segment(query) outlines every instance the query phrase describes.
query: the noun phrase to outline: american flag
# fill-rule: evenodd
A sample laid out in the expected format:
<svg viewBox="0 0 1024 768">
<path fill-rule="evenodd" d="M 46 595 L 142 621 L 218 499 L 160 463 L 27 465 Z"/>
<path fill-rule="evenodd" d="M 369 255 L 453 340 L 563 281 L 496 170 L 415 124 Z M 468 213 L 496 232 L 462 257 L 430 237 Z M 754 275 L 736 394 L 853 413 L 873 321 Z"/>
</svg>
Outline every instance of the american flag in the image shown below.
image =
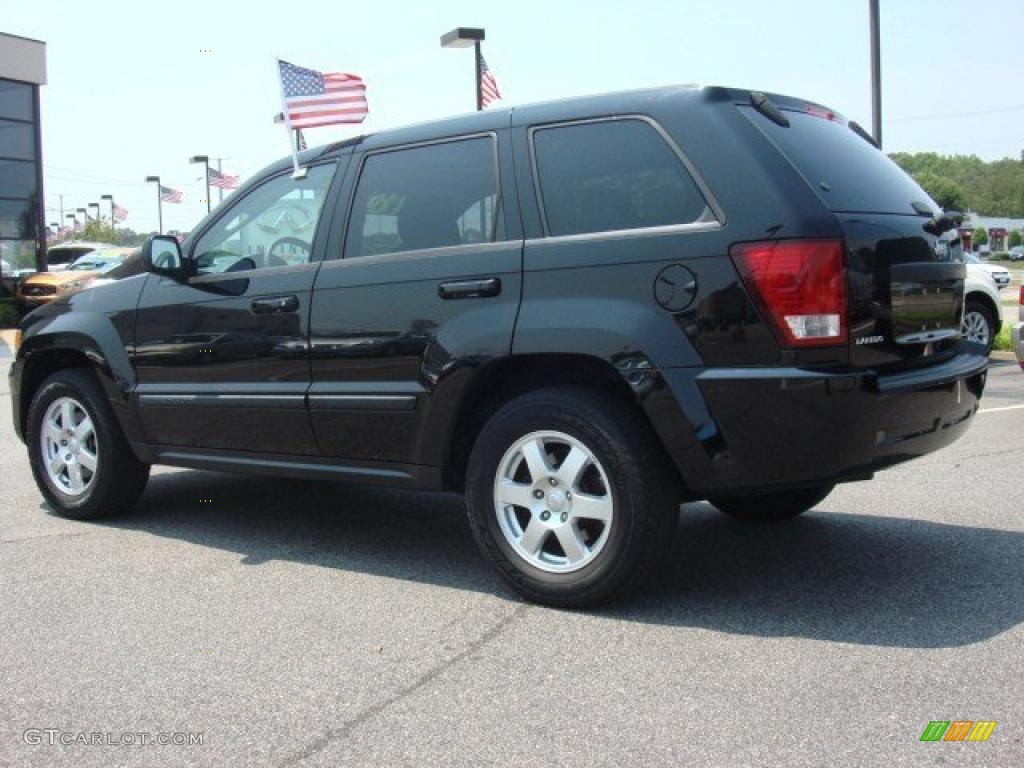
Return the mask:
<svg viewBox="0 0 1024 768">
<path fill-rule="evenodd" d="M 304 134 L 301 130 L 296 130 L 296 142 L 297 150 L 301 151 L 307 149 L 308 147 Z"/>
<path fill-rule="evenodd" d="M 126 220 L 128 216 L 128 210 L 115 203 L 113 207 L 113 214 L 115 221 L 122 222 Z"/>
<path fill-rule="evenodd" d="M 495 101 L 499 100 L 502 98 L 495 79 L 482 56 L 480 58 L 480 75 L 481 105 L 485 108 Z"/>
<path fill-rule="evenodd" d="M 291 128 L 298 129 L 342 123 L 361 123 L 369 112 L 365 93 L 366 87 L 361 78 L 355 75 L 342 73 L 323 73 L 291 64 L 278 59 L 279 73 L 281 78 L 284 110 Z"/>
<path fill-rule="evenodd" d="M 160 199 L 164 202 L 171 203 L 181 203 L 183 194 L 182 192 L 171 188 L 160 185 L 159 190 Z"/>
<path fill-rule="evenodd" d="M 236 175 L 231 175 L 225 174 L 213 168 L 209 168 L 208 171 L 210 186 L 225 189 L 234 189 L 238 188 L 240 181 L 240 177 Z"/>
</svg>

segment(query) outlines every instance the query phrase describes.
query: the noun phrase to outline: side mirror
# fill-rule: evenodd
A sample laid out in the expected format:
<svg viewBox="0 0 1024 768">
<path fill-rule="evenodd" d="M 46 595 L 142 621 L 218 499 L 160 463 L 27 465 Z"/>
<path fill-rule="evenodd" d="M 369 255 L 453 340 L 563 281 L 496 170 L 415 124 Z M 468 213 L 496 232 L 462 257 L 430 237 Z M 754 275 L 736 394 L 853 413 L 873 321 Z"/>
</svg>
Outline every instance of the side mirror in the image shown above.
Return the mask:
<svg viewBox="0 0 1024 768">
<path fill-rule="evenodd" d="M 183 280 L 185 276 L 184 263 L 179 243 L 173 236 L 157 235 L 149 238 L 141 249 L 141 257 L 147 271 L 176 280 Z"/>
</svg>

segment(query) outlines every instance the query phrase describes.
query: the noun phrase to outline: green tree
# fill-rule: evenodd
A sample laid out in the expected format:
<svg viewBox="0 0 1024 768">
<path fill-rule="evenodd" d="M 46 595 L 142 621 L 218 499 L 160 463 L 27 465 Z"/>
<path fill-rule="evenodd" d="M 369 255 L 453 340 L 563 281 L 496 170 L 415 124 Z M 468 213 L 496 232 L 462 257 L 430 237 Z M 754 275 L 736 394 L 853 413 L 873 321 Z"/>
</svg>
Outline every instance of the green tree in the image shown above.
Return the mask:
<svg viewBox="0 0 1024 768">
<path fill-rule="evenodd" d="M 116 244 L 117 240 L 113 227 L 103 221 L 93 220 L 88 220 L 81 233 L 81 239 L 92 242 Z"/>
<path fill-rule="evenodd" d="M 956 181 L 928 170 L 913 174 L 915 179 L 921 186 L 939 205 L 944 210 L 964 211 L 967 207 L 967 198 L 963 189 Z"/>
<path fill-rule="evenodd" d="M 919 180 L 923 187 L 938 201 L 945 193 L 944 189 L 932 189 L 928 174 L 948 180 L 959 186 L 963 193 L 963 205 L 957 206 L 962 210 L 968 208 L 982 215 L 1018 218 L 1024 217 L 1024 163 L 1014 159 L 1004 159 L 988 163 L 973 155 L 962 155 L 948 156 L 927 152 L 923 153 L 895 153 L 890 156 L 900 167 Z"/>
<path fill-rule="evenodd" d="M 1010 230 L 1008 237 L 1008 247 L 1011 248 L 1022 245 L 1022 232 L 1019 230 Z"/>
<path fill-rule="evenodd" d="M 987 232 L 983 227 L 979 227 L 974 230 L 972 238 L 972 248 L 976 250 L 980 246 L 988 244 L 988 237 Z"/>
</svg>

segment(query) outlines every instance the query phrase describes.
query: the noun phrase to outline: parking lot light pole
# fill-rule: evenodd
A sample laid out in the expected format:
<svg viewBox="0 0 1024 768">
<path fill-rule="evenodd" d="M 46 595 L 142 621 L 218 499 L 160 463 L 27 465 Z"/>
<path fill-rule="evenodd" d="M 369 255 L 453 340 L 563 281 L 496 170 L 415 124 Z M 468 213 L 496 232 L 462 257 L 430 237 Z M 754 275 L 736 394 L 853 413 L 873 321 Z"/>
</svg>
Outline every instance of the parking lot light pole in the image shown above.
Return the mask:
<svg viewBox="0 0 1024 768">
<path fill-rule="evenodd" d="M 204 155 L 199 155 L 193 156 L 189 159 L 190 163 L 204 163 L 204 175 L 206 194 L 207 209 L 209 214 L 211 208 L 209 174 L 209 157 Z"/>
<path fill-rule="evenodd" d="M 77 230 L 77 221 L 76 214 L 72 213 L 65 214 L 65 219 L 69 219 L 72 220 L 72 239 L 74 239 L 74 235 Z"/>
<path fill-rule="evenodd" d="M 95 218 L 97 222 L 101 222 L 100 204 L 96 202 L 92 202 L 88 203 L 88 208 L 95 208 Z"/>
<path fill-rule="evenodd" d="M 79 213 L 83 215 L 83 231 L 88 222 L 88 213 L 86 208 L 77 208 L 75 213 Z"/>
<path fill-rule="evenodd" d="M 481 53 L 480 44 L 485 38 L 485 30 L 481 28 L 468 28 L 458 27 L 441 36 L 441 46 L 448 48 L 465 48 L 473 45 L 475 53 L 474 59 L 475 67 L 476 108 L 478 112 L 483 109 L 483 103 L 481 85 Z"/>
<path fill-rule="evenodd" d="M 162 201 L 160 191 L 160 176 L 147 176 L 144 180 L 148 183 L 154 183 L 156 186 L 156 190 L 158 209 L 158 230 L 159 234 L 163 234 L 162 221 Z"/>
<path fill-rule="evenodd" d="M 110 193 L 101 195 L 101 200 L 105 200 L 109 202 L 110 210 L 111 225 L 112 233 L 115 229 L 114 206 L 113 196 Z"/>
<path fill-rule="evenodd" d="M 879 0 L 869 0 L 870 30 L 871 79 L 872 83 L 872 127 L 873 137 L 879 148 L 882 149 L 882 120 L 881 87 L 880 40 Z"/>
</svg>

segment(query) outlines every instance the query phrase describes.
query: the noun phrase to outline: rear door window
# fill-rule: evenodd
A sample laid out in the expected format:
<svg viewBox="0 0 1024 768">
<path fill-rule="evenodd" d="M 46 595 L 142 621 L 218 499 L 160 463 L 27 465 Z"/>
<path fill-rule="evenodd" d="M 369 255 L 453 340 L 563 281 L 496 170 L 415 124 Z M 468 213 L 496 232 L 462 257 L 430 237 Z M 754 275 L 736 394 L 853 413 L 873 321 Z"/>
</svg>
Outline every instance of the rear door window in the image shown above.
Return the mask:
<svg viewBox="0 0 1024 768">
<path fill-rule="evenodd" d="M 617 119 L 538 128 L 533 130 L 533 148 L 539 191 L 547 233 L 552 236 L 571 235 L 692 223 L 711 216 L 707 203 L 680 158 L 653 126 L 640 119 Z"/>
<path fill-rule="evenodd" d="M 346 258 L 491 242 L 503 239 L 494 138 L 487 136 L 419 146 L 371 154 L 364 162 L 353 202 L 344 253 Z"/>
<path fill-rule="evenodd" d="M 810 112 L 804 113 L 786 110 L 784 114 L 790 123 L 788 127 L 777 124 L 752 108 L 743 106 L 741 110 L 777 147 L 831 210 L 839 212 L 863 212 L 915 214 L 914 203 L 924 204 L 937 212 L 941 209 L 916 182 L 887 156 L 841 122 Z"/>
</svg>

